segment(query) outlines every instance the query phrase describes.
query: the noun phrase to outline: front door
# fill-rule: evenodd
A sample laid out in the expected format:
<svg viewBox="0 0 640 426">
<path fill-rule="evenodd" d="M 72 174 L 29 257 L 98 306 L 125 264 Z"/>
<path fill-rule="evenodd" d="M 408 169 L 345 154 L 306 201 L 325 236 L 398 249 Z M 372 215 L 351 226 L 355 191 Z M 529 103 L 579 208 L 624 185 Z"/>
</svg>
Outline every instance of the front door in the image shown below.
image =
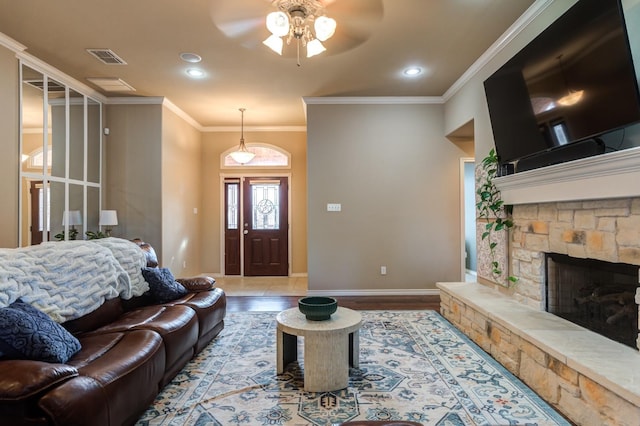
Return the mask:
<svg viewBox="0 0 640 426">
<path fill-rule="evenodd" d="M 267 178 L 252 178 L 246 177 L 243 184 L 243 214 L 244 276 L 288 276 L 288 181 L 287 177 Z"/>
</svg>

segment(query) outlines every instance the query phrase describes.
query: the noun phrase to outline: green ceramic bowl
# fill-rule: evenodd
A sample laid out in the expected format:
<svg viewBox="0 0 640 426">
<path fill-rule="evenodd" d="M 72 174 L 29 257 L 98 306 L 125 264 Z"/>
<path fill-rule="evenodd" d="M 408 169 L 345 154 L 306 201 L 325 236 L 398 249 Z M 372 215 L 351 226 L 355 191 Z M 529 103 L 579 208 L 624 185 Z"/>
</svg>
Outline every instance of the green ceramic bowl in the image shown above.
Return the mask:
<svg viewBox="0 0 640 426">
<path fill-rule="evenodd" d="M 337 299 L 330 297 L 310 296 L 299 299 L 298 303 L 299 309 L 306 317 L 308 320 L 317 321 L 328 320 L 332 314 L 336 312 L 337 308 Z"/>
</svg>

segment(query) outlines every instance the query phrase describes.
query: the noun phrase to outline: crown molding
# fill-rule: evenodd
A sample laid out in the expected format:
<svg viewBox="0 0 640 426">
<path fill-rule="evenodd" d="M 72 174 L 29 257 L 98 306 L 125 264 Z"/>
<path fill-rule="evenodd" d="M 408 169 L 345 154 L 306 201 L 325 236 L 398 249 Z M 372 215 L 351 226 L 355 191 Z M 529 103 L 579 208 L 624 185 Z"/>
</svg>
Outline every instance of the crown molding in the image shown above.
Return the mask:
<svg viewBox="0 0 640 426">
<path fill-rule="evenodd" d="M 412 104 L 442 104 L 445 102 L 443 97 L 433 96 L 408 96 L 358 97 L 333 97 L 303 97 L 303 103 L 306 105 L 316 104 L 339 105 L 357 105 L 372 104 L 389 105 Z"/>
<path fill-rule="evenodd" d="M 202 125 L 168 99 L 164 97 L 142 97 L 131 96 L 127 97 L 114 97 L 108 98 L 107 105 L 160 105 L 167 108 L 177 115 L 197 130 L 201 132 L 203 131 Z"/>
<path fill-rule="evenodd" d="M 306 132 L 307 129 L 306 126 L 246 126 L 245 124 L 244 129 L 245 131 L 256 132 Z M 210 133 L 219 132 L 238 132 L 240 126 L 211 126 L 209 127 L 203 127 L 201 131 Z"/>
<path fill-rule="evenodd" d="M 108 105 L 162 105 L 165 100 L 165 97 L 146 97 L 130 96 L 125 97 L 109 97 L 105 103 Z"/>
<path fill-rule="evenodd" d="M 493 43 L 462 75 L 445 93 L 442 97 L 445 102 L 449 100 L 484 67 L 499 53 L 537 17 L 556 0 L 537 0 Z"/>
<path fill-rule="evenodd" d="M 28 48 L 5 34 L 0 32 L 0 45 L 1 45 L 12 51 L 17 53 L 23 51 L 27 49 Z"/>
</svg>

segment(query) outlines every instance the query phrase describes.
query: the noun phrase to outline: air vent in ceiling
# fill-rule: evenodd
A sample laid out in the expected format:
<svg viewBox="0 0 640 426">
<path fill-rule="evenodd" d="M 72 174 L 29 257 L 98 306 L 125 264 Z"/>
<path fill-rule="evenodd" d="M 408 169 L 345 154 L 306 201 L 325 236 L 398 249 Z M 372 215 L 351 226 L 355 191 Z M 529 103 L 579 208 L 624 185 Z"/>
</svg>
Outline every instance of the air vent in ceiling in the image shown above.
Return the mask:
<svg viewBox="0 0 640 426">
<path fill-rule="evenodd" d="M 105 64 L 110 65 L 126 65 L 127 63 L 110 49 L 86 49 L 88 53 L 89 53 Z"/>
<path fill-rule="evenodd" d="M 105 91 L 114 92 L 129 92 L 137 90 L 121 79 L 116 77 L 91 77 L 86 79 Z"/>
<path fill-rule="evenodd" d="M 66 87 L 50 79 L 47 82 L 47 89 L 48 93 L 64 93 Z M 40 79 L 28 79 L 23 82 L 30 85 L 40 90 L 44 91 L 44 80 Z"/>
</svg>

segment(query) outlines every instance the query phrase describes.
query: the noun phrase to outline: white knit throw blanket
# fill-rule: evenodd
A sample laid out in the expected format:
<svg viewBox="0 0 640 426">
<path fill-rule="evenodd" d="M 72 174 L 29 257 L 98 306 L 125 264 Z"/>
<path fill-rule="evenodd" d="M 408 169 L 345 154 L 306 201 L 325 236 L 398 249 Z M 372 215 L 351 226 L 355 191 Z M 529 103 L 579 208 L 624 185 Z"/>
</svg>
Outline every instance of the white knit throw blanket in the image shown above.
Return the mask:
<svg viewBox="0 0 640 426">
<path fill-rule="evenodd" d="M 0 249 L 0 307 L 7 306 L 19 298 L 45 312 L 55 321 L 62 322 L 80 317 L 95 310 L 107 300 L 117 297 L 127 299 L 141 294 L 148 290 L 148 286 L 142 277 L 141 268 L 145 265 L 144 254 L 136 244 L 126 240 L 106 241 L 96 244 L 96 241 L 51 242 L 33 246 L 15 249 Z M 113 253 L 120 247 L 122 251 L 121 259 L 122 265 Z M 113 238 L 107 240 L 119 240 Z"/>
</svg>

